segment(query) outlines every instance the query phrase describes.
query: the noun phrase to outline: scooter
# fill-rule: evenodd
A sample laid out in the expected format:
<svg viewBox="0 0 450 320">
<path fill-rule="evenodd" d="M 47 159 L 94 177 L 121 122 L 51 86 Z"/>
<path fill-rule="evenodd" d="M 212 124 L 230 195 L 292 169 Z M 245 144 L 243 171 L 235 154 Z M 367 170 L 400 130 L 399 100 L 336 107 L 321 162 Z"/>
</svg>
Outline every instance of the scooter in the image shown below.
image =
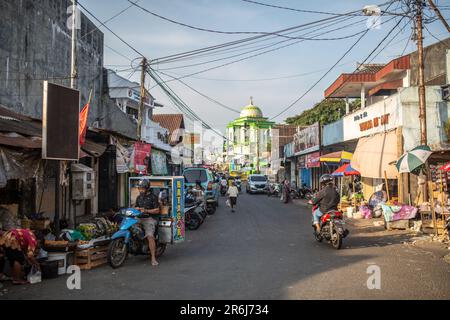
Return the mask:
<svg viewBox="0 0 450 320">
<path fill-rule="evenodd" d="M 278 197 L 280 196 L 281 188 L 279 184 L 273 183 L 274 184 L 269 184 L 267 192 L 267 196 L 269 197 L 273 196 Z"/>
<path fill-rule="evenodd" d="M 137 255 L 150 255 L 150 250 L 148 245 L 148 241 L 145 237 L 145 232 L 138 220 L 142 216 L 142 212 L 133 208 L 129 208 L 127 209 L 121 209 L 115 216 L 121 220 L 119 231 L 118 231 L 112 235 L 111 240 L 107 254 L 107 259 L 112 268 L 118 268 L 123 265 L 128 256 L 128 252 Z M 158 231 L 158 223 L 155 229 L 156 251 L 156 258 L 160 257 L 164 252 L 166 248 L 166 243 L 159 242 Z"/>
<path fill-rule="evenodd" d="M 324 238 L 327 241 L 337 250 L 341 249 L 343 239 L 349 234 L 349 230 L 345 229 L 345 223 L 343 219 L 343 215 L 341 211 L 336 210 L 332 210 L 324 214 L 320 219 L 320 231 L 318 234 L 313 220 L 312 222 L 312 226 L 314 230 L 314 236 L 317 242 L 322 242 Z M 313 205 L 312 214 L 316 211 L 318 207 L 317 205 Z M 311 200 L 308 204 L 312 204 Z"/>
<path fill-rule="evenodd" d="M 185 226 L 190 230 L 197 230 L 200 226 L 206 220 L 207 214 L 204 204 L 204 202 L 200 200 L 196 200 L 194 195 L 191 193 L 187 193 L 185 199 Z"/>
</svg>

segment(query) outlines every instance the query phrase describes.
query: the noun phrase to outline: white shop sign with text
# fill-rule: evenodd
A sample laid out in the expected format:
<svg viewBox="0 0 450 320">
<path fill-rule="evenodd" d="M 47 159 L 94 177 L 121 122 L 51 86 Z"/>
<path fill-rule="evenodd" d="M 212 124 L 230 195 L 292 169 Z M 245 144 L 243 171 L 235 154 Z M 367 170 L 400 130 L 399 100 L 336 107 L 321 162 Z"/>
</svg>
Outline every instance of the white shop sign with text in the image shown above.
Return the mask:
<svg viewBox="0 0 450 320">
<path fill-rule="evenodd" d="M 394 129 L 402 125 L 401 105 L 399 95 L 397 94 L 376 103 L 364 109 L 361 109 L 345 117 L 344 118 L 344 141 L 352 140 L 378 133 L 380 133 Z"/>
</svg>

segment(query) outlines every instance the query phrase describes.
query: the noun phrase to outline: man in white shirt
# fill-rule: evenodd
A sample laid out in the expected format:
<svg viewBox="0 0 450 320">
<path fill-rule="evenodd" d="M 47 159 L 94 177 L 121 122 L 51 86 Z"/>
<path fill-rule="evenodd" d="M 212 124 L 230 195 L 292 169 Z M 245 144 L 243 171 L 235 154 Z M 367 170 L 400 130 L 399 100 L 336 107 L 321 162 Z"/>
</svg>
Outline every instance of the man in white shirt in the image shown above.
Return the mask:
<svg viewBox="0 0 450 320">
<path fill-rule="evenodd" d="M 235 207 L 237 203 L 237 199 L 239 192 L 235 182 L 233 182 L 231 186 L 229 188 L 227 193 L 228 193 L 230 204 L 232 212 L 235 212 L 234 207 Z"/>
</svg>

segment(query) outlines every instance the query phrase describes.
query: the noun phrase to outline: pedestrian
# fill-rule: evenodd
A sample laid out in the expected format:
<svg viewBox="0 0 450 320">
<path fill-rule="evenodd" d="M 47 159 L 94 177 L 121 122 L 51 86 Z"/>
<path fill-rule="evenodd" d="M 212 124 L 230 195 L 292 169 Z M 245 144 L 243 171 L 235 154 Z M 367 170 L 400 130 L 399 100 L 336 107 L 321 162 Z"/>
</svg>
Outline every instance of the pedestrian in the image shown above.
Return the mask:
<svg viewBox="0 0 450 320">
<path fill-rule="evenodd" d="M 232 185 L 228 188 L 227 195 L 228 193 L 231 209 L 232 212 L 236 212 L 235 211 L 234 209 L 237 204 L 237 199 L 239 192 L 235 182 L 232 182 Z"/>
<path fill-rule="evenodd" d="M 291 189 L 290 184 L 288 179 L 285 179 L 283 186 L 283 193 L 284 193 L 283 197 L 284 203 L 289 203 L 290 199 L 290 193 Z"/>
</svg>

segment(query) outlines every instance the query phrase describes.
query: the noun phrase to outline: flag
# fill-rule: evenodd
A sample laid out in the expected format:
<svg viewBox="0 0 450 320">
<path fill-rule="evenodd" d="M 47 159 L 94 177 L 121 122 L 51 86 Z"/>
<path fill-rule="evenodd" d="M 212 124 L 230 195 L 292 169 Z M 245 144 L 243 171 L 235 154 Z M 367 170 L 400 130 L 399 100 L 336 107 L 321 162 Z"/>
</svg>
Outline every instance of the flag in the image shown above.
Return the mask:
<svg viewBox="0 0 450 320">
<path fill-rule="evenodd" d="M 85 143 L 85 139 L 87 128 L 87 123 L 89 110 L 90 102 L 91 102 L 92 90 L 91 90 L 88 102 L 87 103 L 83 108 L 80 113 L 79 128 L 79 145 L 81 146 Z"/>
</svg>

